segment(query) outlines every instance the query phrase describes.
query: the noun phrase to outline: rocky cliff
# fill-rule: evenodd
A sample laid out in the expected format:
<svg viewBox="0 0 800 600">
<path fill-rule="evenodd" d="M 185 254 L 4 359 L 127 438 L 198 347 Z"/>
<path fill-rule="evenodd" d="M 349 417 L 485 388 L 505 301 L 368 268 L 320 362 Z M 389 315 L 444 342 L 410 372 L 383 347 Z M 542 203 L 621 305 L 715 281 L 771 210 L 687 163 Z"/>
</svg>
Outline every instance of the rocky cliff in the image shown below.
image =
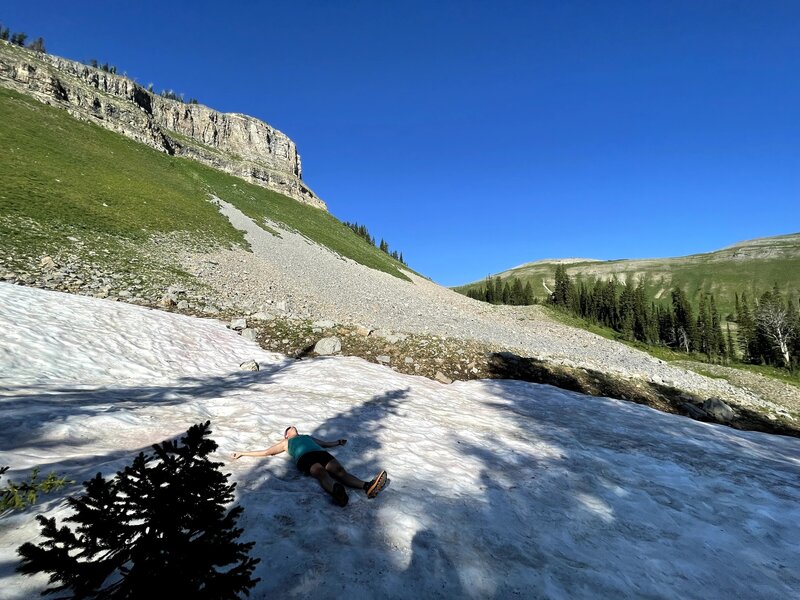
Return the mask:
<svg viewBox="0 0 800 600">
<path fill-rule="evenodd" d="M 131 79 L 59 57 L 36 52 L 0 41 L 0 85 L 28 94 L 43 102 L 63 108 L 76 118 L 103 126 L 168 154 L 188 157 L 251 182 L 274 190 L 300 201 L 325 209 L 325 204 L 302 181 L 301 160 L 294 143 L 284 134 L 258 119 L 236 113 L 220 113 L 200 104 L 188 104 L 152 93 Z"/>
</svg>

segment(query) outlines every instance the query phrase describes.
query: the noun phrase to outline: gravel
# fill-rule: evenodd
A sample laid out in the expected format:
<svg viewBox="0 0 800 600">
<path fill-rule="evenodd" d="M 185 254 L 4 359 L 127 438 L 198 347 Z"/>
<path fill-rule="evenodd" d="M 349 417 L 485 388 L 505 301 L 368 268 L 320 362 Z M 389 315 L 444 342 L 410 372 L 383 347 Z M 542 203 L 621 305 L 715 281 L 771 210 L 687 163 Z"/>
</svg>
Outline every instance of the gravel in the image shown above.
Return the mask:
<svg viewBox="0 0 800 600">
<path fill-rule="evenodd" d="M 515 307 L 490 305 L 473 300 L 407 271 L 411 282 L 371 269 L 339 255 L 274 222 L 265 221 L 265 225 L 280 232 L 278 236 L 267 232 L 230 204 L 214 197 L 222 213 L 229 218 L 234 227 L 243 231 L 252 251 L 237 249 L 201 253 L 181 252 L 177 258 L 186 270 L 196 276 L 219 295 L 218 303 L 232 305 L 246 311 L 272 313 L 358 325 L 368 328 L 475 340 L 503 346 L 522 355 L 576 367 L 592 369 L 664 384 L 696 393 L 719 397 L 742 404 L 767 407 L 771 404 L 751 393 L 722 380 L 709 378 L 668 364 L 645 353 L 585 331 L 555 322 L 538 306 Z"/>
</svg>

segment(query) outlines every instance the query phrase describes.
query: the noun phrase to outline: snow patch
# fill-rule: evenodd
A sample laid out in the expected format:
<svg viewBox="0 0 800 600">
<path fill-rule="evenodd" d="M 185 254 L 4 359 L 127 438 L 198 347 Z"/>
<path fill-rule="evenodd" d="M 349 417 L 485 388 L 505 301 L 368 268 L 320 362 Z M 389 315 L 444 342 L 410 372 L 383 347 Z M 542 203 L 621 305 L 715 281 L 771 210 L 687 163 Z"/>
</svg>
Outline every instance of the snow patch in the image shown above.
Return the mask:
<svg viewBox="0 0 800 600">
<path fill-rule="evenodd" d="M 293 360 L 265 351 L 218 323 L 106 301 L 0 284 L 0 465 L 12 465 L 11 477 L 21 478 L 37 465 L 81 482 L 99 472 L 113 474 L 149 445 L 180 434 L 193 424 L 210 418 L 219 458 L 238 483 L 237 500 L 246 510 L 240 522 L 261 561 L 255 574 L 263 579 L 250 597 L 300 596 L 331 597 L 497 597 L 596 598 L 600 597 L 795 598 L 800 590 L 800 440 L 700 423 L 633 404 L 584 396 L 548 386 L 510 381 L 455 382 L 449 387 L 350 357 Z M 285 457 L 230 460 L 232 450 L 264 448 L 279 439 L 288 424 L 321 438 L 350 438 L 335 454 L 348 469 L 364 480 L 385 467 L 391 482 L 375 501 L 354 490 L 348 507 L 339 509 Z M 45 577 L 24 578 L 15 573 L 17 546 L 38 536 L 34 515 L 67 516 L 62 496 L 52 496 L 26 511 L 5 516 L 0 529 L 0 598 L 32 598 L 47 585 Z M 238 365 L 253 358 L 262 370 L 242 371 Z"/>
</svg>

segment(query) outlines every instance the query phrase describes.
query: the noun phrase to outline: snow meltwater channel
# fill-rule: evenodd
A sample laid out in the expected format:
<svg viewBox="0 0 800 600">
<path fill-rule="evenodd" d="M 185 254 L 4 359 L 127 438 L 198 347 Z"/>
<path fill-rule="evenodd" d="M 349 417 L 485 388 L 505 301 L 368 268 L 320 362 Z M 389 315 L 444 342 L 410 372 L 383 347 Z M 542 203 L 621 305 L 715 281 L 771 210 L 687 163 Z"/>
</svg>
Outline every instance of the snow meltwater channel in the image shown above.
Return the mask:
<svg viewBox="0 0 800 600">
<path fill-rule="evenodd" d="M 197 319 L 113 302 L 0 284 L 0 465 L 11 465 L 10 477 L 23 479 L 33 467 L 64 473 L 78 482 L 65 493 L 80 492 L 80 483 L 99 472 L 110 476 L 151 444 L 182 434 L 190 425 L 210 418 L 219 458 L 237 483 L 237 501 L 244 507 L 242 540 L 254 541 L 261 581 L 251 597 L 508 598 L 800 598 L 800 441 L 695 422 L 633 404 L 576 394 L 548 386 L 509 381 L 471 381 L 444 385 L 353 358 L 338 357 L 295 360 L 264 351 L 215 320 Z M 387 468 L 391 483 L 374 501 L 352 491 L 350 504 L 341 510 L 285 457 L 230 459 L 234 449 L 261 449 L 280 439 L 288 424 L 322 438 L 349 438 L 348 445 L 333 452 L 347 468 L 363 479 Z M 0 598 L 36 598 L 47 578 L 16 575 L 18 545 L 39 539 L 35 513 L 67 517 L 62 493 L 44 497 L 34 508 L 0 517 Z M 260 372 L 241 371 L 237 365 L 251 358 L 263 365 Z"/>
</svg>

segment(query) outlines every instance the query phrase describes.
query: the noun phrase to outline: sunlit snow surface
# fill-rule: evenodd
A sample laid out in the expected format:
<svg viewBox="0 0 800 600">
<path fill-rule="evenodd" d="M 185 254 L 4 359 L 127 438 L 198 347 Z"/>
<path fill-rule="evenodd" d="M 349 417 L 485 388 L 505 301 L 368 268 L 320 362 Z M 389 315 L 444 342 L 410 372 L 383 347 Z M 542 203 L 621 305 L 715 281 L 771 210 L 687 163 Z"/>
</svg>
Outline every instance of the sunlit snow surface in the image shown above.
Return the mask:
<svg viewBox="0 0 800 600">
<path fill-rule="evenodd" d="M 543 385 L 494 381 L 458 382 L 447 386 L 352 358 L 289 359 L 265 352 L 215 321 L 194 319 L 111 302 L 0 284 L 0 465 L 12 465 L 11 477 L 20 479 L 36 466 L 66 474 L 80 483 L 99 471 L 111 475 L 151 444 L 180 434 L 193 424 L 210 418 L 221 461 L 238 484 L 237 497 L 246 510 L 240 522 L 261 560 L 256 574 L 262 578 L 251 597 L 332 597 L 719 598 L 799 598 L 800 589 L 800 440 L 738 431 L 665 414 L 638 405 L 588 397 Z M 362 479 L 385 467 L 392 481 L 375 501 L 353 491 L 348 507 L 338 508 L 285 457 L 229 459 L 233 450 L 262 448 L 279 439 L 288 424 L 319 437 L 350 439 L 335 455 Z M 16 548 L 39 534 L 33 516 L 41 511 L 62 518 L 68 514 L 59 497 L 0 519 L 0 598 L 35 598 L 47 579 L 16 576 Z M 240 372 L 238 364 L 253 357 L 263 366 L 261 372 Z"/>
</svg>

